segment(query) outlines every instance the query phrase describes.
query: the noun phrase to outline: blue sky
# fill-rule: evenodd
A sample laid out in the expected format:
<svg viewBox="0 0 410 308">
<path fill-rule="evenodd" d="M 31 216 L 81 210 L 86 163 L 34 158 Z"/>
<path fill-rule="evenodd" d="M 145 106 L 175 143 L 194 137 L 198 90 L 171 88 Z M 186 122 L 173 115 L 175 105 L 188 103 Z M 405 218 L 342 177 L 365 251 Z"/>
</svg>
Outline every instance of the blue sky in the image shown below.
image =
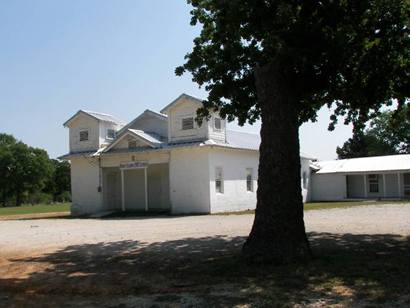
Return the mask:
<svg viewBox="0 0 410 308">
<path fill-rule="evenodd" d="M 189 6 L 183 1 L 177 0 L 147 1 L 137 0 L 96 0 L 66 1 L 44 0 L 28 1 L 15 0 L 0 2 L 0 132 L 8 133 L 28 144 L 46 149 L 53 158 L 68 151 L 68 132 L 61 124 L 79 109 L 88 109 L 112 114 L 127 122 L 146 109 L 159 110 L 183 92 L 198 97 L 206 98 L 206 92 L 191 81 L 189 76 L 175 77 L 174 68 L 184 62 L 183 57 L 192 48 L 192 40 L 199 30 L 190 26 Z M 322 159 L 335 159 L 335 148 L 351 136 L 351 127 L 340 124 L 333 133 L 326 130 L 330 113 L 325 108 L 319 112 L 319 122 L 303 124 L 300 133 L 301 150 Z M 232 122 L 230 128 L 258 132 L 259 124 L 240 128 Z"/>
</svg>

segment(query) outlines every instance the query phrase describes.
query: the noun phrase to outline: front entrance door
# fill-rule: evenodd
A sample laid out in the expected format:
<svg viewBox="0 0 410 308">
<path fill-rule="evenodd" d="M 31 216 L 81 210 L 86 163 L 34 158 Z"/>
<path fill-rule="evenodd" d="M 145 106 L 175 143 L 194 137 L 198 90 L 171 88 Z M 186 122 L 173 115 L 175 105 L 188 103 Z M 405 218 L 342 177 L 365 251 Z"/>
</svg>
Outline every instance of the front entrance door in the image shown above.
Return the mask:
<svg viewBox="0 0 410 308">
<path fill-rule="evenodd" d="M 129 170 L 123 170 L 124 176 L 124 206 L 126 211 L 144 211 L 146 207 L 146 196 L 145 169 L 131 169 Z"/>
</svg>

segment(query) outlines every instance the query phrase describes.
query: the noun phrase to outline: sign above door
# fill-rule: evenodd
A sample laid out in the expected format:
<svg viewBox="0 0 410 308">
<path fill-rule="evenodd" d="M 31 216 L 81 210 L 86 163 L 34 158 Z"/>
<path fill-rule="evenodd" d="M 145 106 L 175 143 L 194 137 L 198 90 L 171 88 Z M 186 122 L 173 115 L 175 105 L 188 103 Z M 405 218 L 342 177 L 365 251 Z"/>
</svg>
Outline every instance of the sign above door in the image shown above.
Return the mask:
<svg viewBox="0 0 410 308">
<path fill-rule="evenodd" d="M 130 162 L 121 162 L 119 166 L 119 168 L 123 170 L 134 169 L 140 169 L 147 168 L 148 166 L 148 162 L 146 161 L 132 161 Z"/>
</svg>

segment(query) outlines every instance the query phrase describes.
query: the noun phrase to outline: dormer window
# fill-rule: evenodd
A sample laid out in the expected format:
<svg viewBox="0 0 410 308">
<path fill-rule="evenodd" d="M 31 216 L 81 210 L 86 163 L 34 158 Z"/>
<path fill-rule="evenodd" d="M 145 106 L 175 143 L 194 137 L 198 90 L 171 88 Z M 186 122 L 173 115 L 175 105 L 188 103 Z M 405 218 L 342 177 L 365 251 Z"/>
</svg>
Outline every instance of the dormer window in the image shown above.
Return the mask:
<svg viewBox="0 0 410 308">
<path fill-rule="evenodd" d="M 194 128 L 194 119 L 193 117 L 189 117 L 187 118 L 183 118 L 182 121 L 182 130 L 190 130 Z"/>
<path fill-rule="evenodd" d="M 87 130 L 80 130 L 79 135 L 79 140 L 82 141 L 88 141 L 89 139 L 89 131 Z"/>
<path fill-rule="evenodd" d="M 214 129 L 218 131 L 220 131 L 222 128 L 222 122 L 221 118 L 216 117 L 215 119 L 214 117 Z"/>
<path fill-rule="evenodd" d="M 106 139 L 114 139 L 115 137 L 115 130 L 113 129 L 107 129 Z"/>
<path fill-rule="evenodd" d="M 128 147 L 129 149 L 133 149 L 137 148 L 137 144 L 136 140 L 132 140 L 128 141 Z"/>
</svg>

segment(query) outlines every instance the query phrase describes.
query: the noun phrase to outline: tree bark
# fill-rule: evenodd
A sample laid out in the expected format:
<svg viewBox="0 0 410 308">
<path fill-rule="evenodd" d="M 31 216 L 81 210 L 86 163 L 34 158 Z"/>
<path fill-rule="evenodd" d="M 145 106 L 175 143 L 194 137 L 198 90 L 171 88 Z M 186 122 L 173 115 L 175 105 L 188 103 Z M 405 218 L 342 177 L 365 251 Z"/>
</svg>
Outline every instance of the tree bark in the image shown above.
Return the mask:
<svg viewBox="0 0 410 308">
<path fill-rule="evenodd" d="M 291 78 L 287 77 L 278 64 L 270 64 L 255 70 L 255 75 L 257 95 L 261 110 L 262 123 L 257 197 L 257 203 L 252 231 L 243 247 L 243 253 L 248 260 L 252 262 L 274 263 L 278 264 L 310 260 L 310 249 L 305 230 L 303 215 L 303 203 L 301 191 L 300 160 L 299 146 L 298 99 L 292 88 Z"/>
</svg>

